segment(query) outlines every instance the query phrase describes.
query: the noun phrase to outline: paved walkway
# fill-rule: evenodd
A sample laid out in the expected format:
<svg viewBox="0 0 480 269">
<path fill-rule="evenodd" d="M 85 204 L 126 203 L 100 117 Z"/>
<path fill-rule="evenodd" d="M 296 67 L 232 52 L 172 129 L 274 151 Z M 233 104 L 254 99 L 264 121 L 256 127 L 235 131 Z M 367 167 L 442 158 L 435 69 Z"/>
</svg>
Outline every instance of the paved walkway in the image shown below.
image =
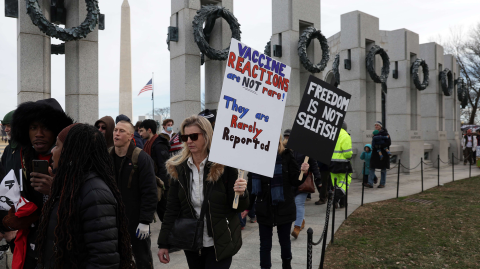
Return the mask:
<svg viewBox="0 0 480 269">
<path fill-rule="evenodd" d="M 314 203 L 315 199 L 306 202 L 306 227 L 295 241 L 292 237 L 292 248 L 293 256 L 292 267 L 296 269 L 300 269 L 306 268 L 307 238 L 306 230 L 310 227 L 314 230 L 314 241 L 318 239 L 323 229 L 326 207 L 325 205 L 316 206 Z M 234 256 L 231 268 L 237 269 L 260 268 L 259 263 L 259 243 L 258 224 L 247 223 L 247 227 L 243 231 L 243 245 L 238 254 Z M 371 189 L 365 189 L 364 203 L 368 203 L 386 200 L 396 197 L 396 189 L 397 175 L 388 175 L 386 188 L 382 189 L 375 188 Z M 161 264 L 156 256 L 158 250 L 156 244 L 160 224 L 152 224 L 152 253 L 154 256 L 155 268 L 167 268 L 184 269 L 188 268 L 183 252 L 174 253 L 170 256 L 171 262 L 167 265 Z M 408 196 L 421 192 L 421 175 L 419 171 L 411 174 L 400 174 L 400 183 L 399 196 Z M 361 195 L 362 189 L 360 180 L 353 180 L 349 193 L 348 203 L 349 201 L 348 212 L 349 215 L 357 209 L 361 204 Z M 424 171 L 424 190 L 437 186 L 437 168 L 431 168 Z M 277 237 L 274 232 L 273 248 L 272 251 L 272 268 L 281 268 L 280 248 Z M 452 166 L 446 166 L 440 170 L 440 185 L 452 181 Z M 458 180 L 469 177 L 469 166 L 455 165 L 455 180 Z M 337 209 L 335 221 L 335 232 L 345 219 L 345 209 Z M 313 248 L 313 268 L 318 268 L 320 257 L 321 246 L 320 245 Z M 474 176 L 480 175 L 480 169 L 472 165 L 471 175 Z M 313 196 L 318 198 L 318 192 Z M 331 240 L 329 235 L 327 243 Z"/>
</svg>

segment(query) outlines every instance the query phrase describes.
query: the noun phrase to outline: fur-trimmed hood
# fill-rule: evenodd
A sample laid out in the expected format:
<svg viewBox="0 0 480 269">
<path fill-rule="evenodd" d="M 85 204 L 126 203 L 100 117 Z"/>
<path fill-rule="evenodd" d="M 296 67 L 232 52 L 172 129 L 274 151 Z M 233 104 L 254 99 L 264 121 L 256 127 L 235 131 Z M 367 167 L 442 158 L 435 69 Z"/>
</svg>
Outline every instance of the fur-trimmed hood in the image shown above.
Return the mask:
<svg viewBox="0 0 480 269">
<path fill-rule="evenodd" d="M 223 175 L 225 166 L 220 164 L 207 161 L 206 166 L 205 164 L 205 169 L 208 169 L 208 175 L 206 181 L 209 182 L 217 182 L 222 175 Z M 175 180 L 178 180 L 179 176 L 179 168 L 184 169 L 188 169 L 188 166 L 187 161 L 189 160 L 185 160 L 183 163 L 178 166 L 174 166 L 170 161 L 167 161 L 166 165 L 167 171 L 171 178 Z"/>
<path fill-rule="evenodd" d="M 20 104 L 13 114 L 12 121 L 12 129 L 11 133 L 12 139 L 18 142 L 22 147 L 31 146 L 31 143 L 29 135 L 29 127 L 32 122 L 40 122 L 53 132 L 55 139 L 61 131 L 66 127 L 74 123 L 73 119 L 66 114 L 58 102 L 53 98 L 48 99 L 41 100 L 34 102 L 27 102 Z"/>
</svg>

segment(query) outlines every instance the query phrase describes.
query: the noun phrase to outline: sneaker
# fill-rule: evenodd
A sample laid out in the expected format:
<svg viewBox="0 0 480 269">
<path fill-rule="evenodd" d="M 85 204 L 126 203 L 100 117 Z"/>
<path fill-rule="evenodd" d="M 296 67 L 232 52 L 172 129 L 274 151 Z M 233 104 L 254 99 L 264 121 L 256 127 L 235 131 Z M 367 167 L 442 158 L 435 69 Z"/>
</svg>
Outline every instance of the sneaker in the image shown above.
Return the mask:
<svg viewBox="0 0 480 269">
<path fill-rule="evenodd" d="M 373 186 L 367 183 L 364 183 L 364 186 L 369 188 L 373 188 Z"/>
<path fill-rule="evenodd" d="M 326 200 L 319 199 L 319 200 L 315 202 L 315 205 L 319 205 L 326 204 Z"/>
<path fill-rule="evenodd" d="M 385 188 L 385 185 L 379 185 L 378 188 Z"/>
<path fill-rule="evenodd" d="M 310 201 L 312 199 L 307 197 L 306 200 L 306 201 Z"/>
<path fill-rule="evenodd" d="M 241 227 L 241 230 L 244 230 L 245 228 L 246 227 Z"/>
<path fill-rule="evenodd" d="M 256 217 L 252 217 L 254 218 L 250 218 L 249 222 L 250 220 L 250 223 L 256 223 L 257 222 Z"/>
<path fill-rule="evenodd" d="M 380 160 L 383 160 L 383 155 L 380 155 Z"/>
</svg>

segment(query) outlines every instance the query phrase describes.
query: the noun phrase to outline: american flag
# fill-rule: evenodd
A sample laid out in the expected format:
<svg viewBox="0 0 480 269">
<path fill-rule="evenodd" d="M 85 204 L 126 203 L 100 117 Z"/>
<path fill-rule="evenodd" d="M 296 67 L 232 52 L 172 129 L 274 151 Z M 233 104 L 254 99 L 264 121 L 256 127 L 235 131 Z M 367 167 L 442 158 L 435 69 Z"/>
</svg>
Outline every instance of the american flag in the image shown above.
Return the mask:
<svg viewBox="0 0 480 269">
<path fill-rule="evenodd" d="M 170 156 L 174 156 L 177 152 L 183 148 L 183 145 L 180 139 L 180 133 L 177 133 L 170 141 L 171 148 L 170 151 Z"/>
<path fill-rule="evenodd" d="M 138 96 L 142 93 L 148 91 L 153 90 L 152 79 L 150 79 L 150 80 L 141 90 L 138 95 Z"/>
</svg>

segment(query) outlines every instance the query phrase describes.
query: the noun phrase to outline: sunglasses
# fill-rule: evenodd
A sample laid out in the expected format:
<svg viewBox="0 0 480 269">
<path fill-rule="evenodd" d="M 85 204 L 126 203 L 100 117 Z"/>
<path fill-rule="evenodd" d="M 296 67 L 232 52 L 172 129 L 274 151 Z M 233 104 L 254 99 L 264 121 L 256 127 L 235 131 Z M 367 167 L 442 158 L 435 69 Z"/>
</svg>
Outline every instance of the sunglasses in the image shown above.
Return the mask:
<svg viewBox="0 0 480 269">
<path fill-rule="evenodd" d="M 198 140 L 198 135 L 202 133 L 191 133 L 193 134 L 185 135 L 180 135 L 181 139 L 183 142 L 187 142 L 189 137 L 190 137 L 191 140 L 194 141 Z"/>
<path fill-rule="evenodd" d="M 97 128 L 101 130 L 106 130 L 106 127 L 104 126 L 98 126 Z"/>
</svg>

